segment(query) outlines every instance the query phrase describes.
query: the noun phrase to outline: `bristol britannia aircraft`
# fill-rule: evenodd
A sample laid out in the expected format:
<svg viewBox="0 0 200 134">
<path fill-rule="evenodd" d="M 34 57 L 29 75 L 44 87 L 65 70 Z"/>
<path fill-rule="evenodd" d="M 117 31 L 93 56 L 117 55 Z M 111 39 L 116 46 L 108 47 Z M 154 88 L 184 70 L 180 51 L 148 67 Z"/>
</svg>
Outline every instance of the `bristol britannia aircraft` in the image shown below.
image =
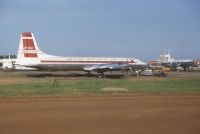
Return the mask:
<svg viewBox="0 0 200 134">
<path fill-rule="evenodd" d="M 47 54 L 41 51 L 38 46 L 35 38 L 33 33 L 31 32 L 24 32 L 21 34 L 17 58 L 11 62 L 12 64 L 13 65 L 9 66 L 11 69 L 20 70 L 28 70 L 49 71 L 84 71 L 89 73 L 93 71 L 95 71 L 102 74 L 107 71 L 134 69 L 143 68 L 147 66 L 147 64 L 143 62 L 138 59 L 132 58 L 126 58 L 104 57 L 67 57 L 55 56 Z"/>
</svg>

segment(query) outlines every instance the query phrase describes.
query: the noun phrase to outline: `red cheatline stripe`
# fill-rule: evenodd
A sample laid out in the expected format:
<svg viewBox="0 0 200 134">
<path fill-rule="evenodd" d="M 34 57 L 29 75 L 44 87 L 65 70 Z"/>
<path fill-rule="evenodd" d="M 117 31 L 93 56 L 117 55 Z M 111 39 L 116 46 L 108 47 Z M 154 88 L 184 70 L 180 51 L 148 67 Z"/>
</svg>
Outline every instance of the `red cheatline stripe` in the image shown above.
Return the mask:
<svg viewBox="0 0 200 134">
<path fill-rule="evenodd" d="M 134 61 L 129 62 L 121 61 L 55 61 L 43 60 L 40 62 L 47 63 L 107 63 L 116 64 L 121 63 L 122 64 L 135 63 Z"/>
</svg>

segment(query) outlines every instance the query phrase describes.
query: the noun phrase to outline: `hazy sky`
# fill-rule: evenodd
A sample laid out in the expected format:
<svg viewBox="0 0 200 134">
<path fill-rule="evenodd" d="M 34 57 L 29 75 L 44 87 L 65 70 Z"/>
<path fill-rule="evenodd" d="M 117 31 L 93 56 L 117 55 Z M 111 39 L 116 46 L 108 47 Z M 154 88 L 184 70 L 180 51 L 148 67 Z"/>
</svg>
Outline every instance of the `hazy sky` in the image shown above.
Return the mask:
<svg viewBox="0 0 200 134">
<path fill-rule="evenodd" d="M 35 34 L 36 39 L 41 50 L 50 54 L 64 56 L 100 56 L 123 57 L 135 57 L 145 61 L 157 58 L 163 50 L 170 50 L 171 54 L 174 58 L 188 58 L 195 59 L 200 58 L 200 0 L 0 0 L 0 54 L 16 54 L 18 49 L 20 32 L 31 31 Z"/>
</svg>

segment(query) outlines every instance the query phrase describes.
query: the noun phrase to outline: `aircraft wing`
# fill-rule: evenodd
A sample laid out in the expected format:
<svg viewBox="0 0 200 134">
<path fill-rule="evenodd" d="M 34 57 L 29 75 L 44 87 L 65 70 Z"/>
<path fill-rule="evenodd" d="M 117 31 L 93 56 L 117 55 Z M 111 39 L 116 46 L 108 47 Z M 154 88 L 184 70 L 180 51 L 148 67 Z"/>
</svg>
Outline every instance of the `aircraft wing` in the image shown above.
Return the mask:
<svg viewBox="0 0 200 134">
<path fill-rule="evenodd" d="M 173 68 L 182 67 L 183 67 L 185 71 L 187 67 L 192 66 L 194 65 L 194 61 L 192 60 L 175 60 L 177 61 L 167 62 L 163 62 L 162 65 Z"/>
<path fill-rule="evenodd" d="M 119 71 L 125 70 L 131 67 L 129 64 L 102 64 L 100 65 L 95 65 L 85 66 L 83 69 L 88 72 L 92 71 L 103 72 L 101 73 L 108 71 L 114 71 L 121 70 Z"/>
</svg>

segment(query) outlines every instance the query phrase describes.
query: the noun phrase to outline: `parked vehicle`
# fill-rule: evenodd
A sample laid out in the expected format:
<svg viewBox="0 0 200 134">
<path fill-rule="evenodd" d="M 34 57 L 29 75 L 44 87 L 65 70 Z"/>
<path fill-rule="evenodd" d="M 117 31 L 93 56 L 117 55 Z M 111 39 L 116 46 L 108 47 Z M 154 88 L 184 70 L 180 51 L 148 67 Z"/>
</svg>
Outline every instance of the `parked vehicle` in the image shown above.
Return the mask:
<svg viewBox="0 0 200 134">
<path fill-rule="evenodd" d="M 153 75 L 153 71 L 150 69 L 146 69 L 139 72 L 140 77 L 141 76 L 152 76 Z"/>
</svg>

